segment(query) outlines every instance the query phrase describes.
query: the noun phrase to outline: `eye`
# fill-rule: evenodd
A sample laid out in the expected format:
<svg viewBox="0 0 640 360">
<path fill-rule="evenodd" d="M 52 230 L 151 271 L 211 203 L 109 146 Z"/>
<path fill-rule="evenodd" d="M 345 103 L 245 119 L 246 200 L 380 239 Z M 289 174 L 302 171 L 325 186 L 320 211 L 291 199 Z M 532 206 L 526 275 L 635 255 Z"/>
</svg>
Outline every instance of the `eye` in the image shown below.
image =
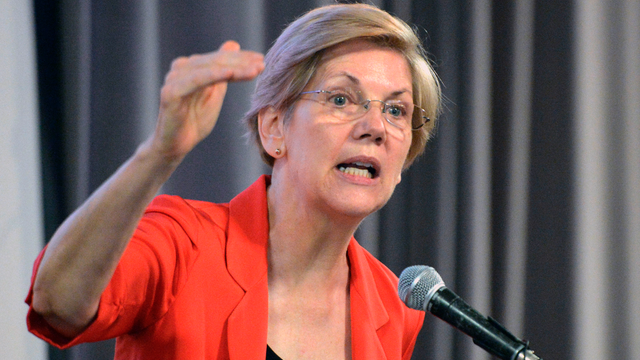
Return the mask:
<svg viewBox="0 0 640 360">
<path fill-rule="evenodd" d="M 386 112 L 391 116 L 395 118 L 401 118 L 405 117 L 407 113 L 406 109 L 403 105 L 399 104 L 387 104 Z"/>
<path fill-rule="evenodd" d="M 329 100 L 330 100 L 332 104 L 340 107 L 344 106 L 347 104 L 348 100 L 346 96 L 342 94 L 339 94 L 331 96 Z"/>
<path fill-rule="evenodd" d="M 348 89 L 338 89 L 330 91 L 327 95 L 328 95 L 327 102 L 337 107 L 345 107 L 357 103 L 357 98 L 356 94 L 353 90 L 346 88 Z"/>
</svg>

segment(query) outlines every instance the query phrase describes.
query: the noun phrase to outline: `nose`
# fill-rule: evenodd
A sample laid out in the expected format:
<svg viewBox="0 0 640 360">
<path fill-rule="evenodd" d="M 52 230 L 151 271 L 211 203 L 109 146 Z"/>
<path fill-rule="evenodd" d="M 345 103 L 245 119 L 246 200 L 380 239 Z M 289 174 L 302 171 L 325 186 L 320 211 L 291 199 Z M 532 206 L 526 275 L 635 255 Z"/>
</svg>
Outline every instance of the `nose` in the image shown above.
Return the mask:
<svg viewBox="0 0 640 360">
<path fill-rule="evenodd" d="M 380 104 L 381 112 L 384 113 L 386 104 L 384 101 L 380 100 L 375 100 L 367 100 L 362 104 L 365 110 L 369 110 L 372 102 L 377 102 Z"/>
<path fill-rule="evenodd" d="M 357 139 L 369 139 L 373 141 L 377 144 L 381 144 L 385 142 L 387 137 L 386 126 L 386 120 L 384 112 L 385 104 L 382 100 L 369 100 L 363 105 L 365 112 L 361 118 L 355 124 L 353 136 Z M 380 109 L 371 109 L 373 101 L 379 103 Z"/>
</svg>

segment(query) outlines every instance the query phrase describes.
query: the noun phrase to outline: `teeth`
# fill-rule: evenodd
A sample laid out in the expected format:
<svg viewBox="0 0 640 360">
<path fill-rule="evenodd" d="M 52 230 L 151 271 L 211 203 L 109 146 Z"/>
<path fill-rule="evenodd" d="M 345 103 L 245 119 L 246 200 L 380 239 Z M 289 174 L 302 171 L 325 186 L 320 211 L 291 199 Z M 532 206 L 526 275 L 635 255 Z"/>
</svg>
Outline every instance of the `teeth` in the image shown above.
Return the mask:
<svg viewBox="0 0 640 360">
<path fill-rule="evenodd" d="M 360 176 L 365 177 L 371 179 L 372 177 L 371 173 L 368 170 L 355 168 L 353 167 L 348 167 L 340 166 L 338 169 L 344 173 L 351 175 Z M 360 164 L 362 163 L 354 163 L 357 165 L 364 166 Z"/>
</svg>

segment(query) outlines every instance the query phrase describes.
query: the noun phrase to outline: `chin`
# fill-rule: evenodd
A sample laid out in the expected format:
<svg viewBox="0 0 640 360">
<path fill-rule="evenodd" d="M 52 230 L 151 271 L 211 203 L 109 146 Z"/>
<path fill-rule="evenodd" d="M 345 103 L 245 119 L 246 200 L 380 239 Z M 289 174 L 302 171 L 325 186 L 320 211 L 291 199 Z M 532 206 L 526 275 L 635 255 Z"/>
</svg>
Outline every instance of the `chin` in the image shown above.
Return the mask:
<svg viewBox="0 0 640 360">
<path fill-rule="evenodd" d="M 330 211 L 358 221 L 359 222 L 363 220 L 366 217 L 383 207 L 386 201 L 381 201 L 384 199 L 367 199 L 355 197 L 348 201 L 346 197 L 331 203 L 330 206 Z"/>
</svg>

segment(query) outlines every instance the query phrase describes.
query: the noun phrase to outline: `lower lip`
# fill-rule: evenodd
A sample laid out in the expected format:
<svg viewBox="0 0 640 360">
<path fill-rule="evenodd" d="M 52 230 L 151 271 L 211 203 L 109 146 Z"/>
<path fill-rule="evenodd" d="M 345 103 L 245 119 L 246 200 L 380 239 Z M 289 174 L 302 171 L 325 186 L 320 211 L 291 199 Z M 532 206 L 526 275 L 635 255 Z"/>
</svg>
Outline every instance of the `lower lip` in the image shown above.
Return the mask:
<svg viewBox="0 0 640 360">
<path fill-rule="evenodd" d="M 343 172 L 336 168 L 334 168 L 337 173 L 343 178 L 347 180 L 352 183 L 360 185 L 372 185 L 376 184 L 379 180 L 379 176 L 372 178 L 368 178 L 360 176 L 348 174 Z"/>
</svg>

